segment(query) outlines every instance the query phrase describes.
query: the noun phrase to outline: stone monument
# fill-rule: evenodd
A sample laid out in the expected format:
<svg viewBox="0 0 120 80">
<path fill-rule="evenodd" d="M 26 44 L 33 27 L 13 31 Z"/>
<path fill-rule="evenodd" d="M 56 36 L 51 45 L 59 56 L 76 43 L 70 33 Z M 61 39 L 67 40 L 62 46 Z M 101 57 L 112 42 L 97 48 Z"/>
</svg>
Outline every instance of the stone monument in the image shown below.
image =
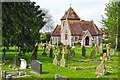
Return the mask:
<svg viewBox="0 0 120 80">
<path fill-rule="evenodd" d="M 53 64 L 56 65 L 58 65 L 58 61 L 57 57 L 58 53 L 58 50 L 56 49 L 54 54 L 55 56 L 54 61 L 53 59 Z"/>
<path fill-rule="evenodd" d="M 82 48 L 82 57 L 86 57 L 86 49 L 84 45 Z"/>
<path fill-rule="evenodd" d="M 27 65 L 27 63 L 25 59 L 21 59 L 20 58 L 21 62 L 20 68 L 22 69 L 26 69 Z"/>
<path fill-rule="evenodd" d="M 62 52 L 62 58 L 60 62 L 60 66 L 65 67 L 65 62 L 64 55 L 66 52 L 65 51 L 65 47 Z"/>
<path fill-rule="evenodd" d="M 45 53 L 46 48 L 46 44 L 44 44 L 44 53 L 43 51 L 42 56 L 47 56 L 46 51 Z"/>
<path fill-rule="evenodd" d="M 101 62 L 101 64 L 97 67 L 96 72 L 96 74 L 105 75 L 105 71 L 106 71 L 104 63 L 105 62 L 104 58 Z"/>
</svg>

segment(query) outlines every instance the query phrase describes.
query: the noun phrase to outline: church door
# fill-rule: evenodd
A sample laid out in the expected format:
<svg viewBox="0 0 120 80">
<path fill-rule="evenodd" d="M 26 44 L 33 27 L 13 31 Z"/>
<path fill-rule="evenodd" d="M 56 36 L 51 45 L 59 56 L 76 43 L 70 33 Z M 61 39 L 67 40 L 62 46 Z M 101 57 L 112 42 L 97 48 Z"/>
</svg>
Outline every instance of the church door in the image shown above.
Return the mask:
<svg viewBox="0 0 120 80">
<path fill-rule="evenodd" d="M 89 38 L 88 35 L 85 39 L 85 45 L 89 45 Z"/>
</svg>

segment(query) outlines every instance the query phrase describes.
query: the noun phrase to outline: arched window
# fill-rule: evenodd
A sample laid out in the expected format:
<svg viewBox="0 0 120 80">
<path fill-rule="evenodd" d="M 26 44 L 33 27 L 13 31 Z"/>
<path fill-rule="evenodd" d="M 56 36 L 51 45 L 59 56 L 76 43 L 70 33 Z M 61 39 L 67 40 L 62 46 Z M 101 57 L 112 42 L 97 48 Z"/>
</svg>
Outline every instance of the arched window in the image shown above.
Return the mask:
<svg viewBox="0 0 120 80">
<path fill-rule="evenodd" d="M 75 37 L 75 41 L 78 41 L 78 37 Z"/>
<path fill-rule="evenodd" d="M 67 40 L 67 34 L 65 34 L 65 40 Z"/>
</svg>

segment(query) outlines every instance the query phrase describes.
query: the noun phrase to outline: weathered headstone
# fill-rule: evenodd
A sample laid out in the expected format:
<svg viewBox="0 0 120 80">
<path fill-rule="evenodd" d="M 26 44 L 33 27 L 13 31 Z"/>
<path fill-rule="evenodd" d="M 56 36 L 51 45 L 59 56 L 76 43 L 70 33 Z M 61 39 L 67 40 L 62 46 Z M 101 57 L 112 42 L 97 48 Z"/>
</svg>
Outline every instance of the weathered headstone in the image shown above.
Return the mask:
<svg viewBox="0 0 120 80">
<path fill-rule="evenodd" d="M 101 64 L 97 67 L 96 72 L 96 74 L 105 75 L 105 71 L 106 71 L 104 63 L 105 62 L 104 58 L 101 62 Z"/>
<path fill-rule="evenodd" d="M 53 64 L 56 65 L 58 65 L 58 61 L 57 57 L 58 53 L 58 50 L 56 49 L 54 54 L 55 56 L 54 61 L 53 59 Z"/>
<path fill-rule="evenodd" d="M 70 51 L 68 48 L 67 60 L 71 60 L 71 56 Z"/>
<path fill-rule="evenodd" d="M 47 56 L 46 51 L 45 53 L 46 47 L 46 43 L 44 46 L 44 53 L 43 51 L 42 56 Z"/>
<path fill-rule="evenodd" d="M 55 75 L 55 80 L 69 80 L 69 78 L 56 74 Z"/>
<path fill-rule="evenodd" d="M 101 42 L 100 47 L 100 51 L 102 54 L 103 50 L 103 46 Z"/>
<path fill-rule="evenodd" d="M 25 59 L 21 59 L 20 58 L 21 62 L 20 68 L 22 69 L 26 69 L 27 65 L 27 63 Z"/>
<path fill-rule="evenodd" d="M 50 58 L 54 57 L 53 56 L 53 50 L 51 46 L 50 53 Z"/>
<path fill-rule="evenodd" d="M 40 75 L 41 73 L 42 75 L 42 63 L 37 60 L 32 60 L 31 65 L 31 70 L 35 72 Z"/>
<path fill-rule="evenodd" d="M 115 55 L 115 50 L 113 49 L 110 50 L 111 54 L 111 55 Z"/>
<path fill-rule="evenodd" d="M 97 45 L 96 48 L 96 53 L 99 53 L 99 49 Z"/>
<path fill-rule="evenodd" d="M 82 48 L 82 57 L 86 57 L 86 49 L 84 45 Z"/>
<path fill-rule="evenodd" d="M 13 62 L 14 60 L 14 65 L 17 66 L 18 65 L 17 62 L 17 55 L 14 55 L 14 59 Z"/>
<path fill-rule="evenodd" d="M 94 49 L 91 53 L 90 58 L 94 59 L 95 57 L 96 51 Z"/>
<path fill-rule="evenodd" d="M 65 47 L 62 52 L 62 58 L 60 62 L 60 66 L 65 67 L 66 62 L 65 64 L 64 54 L 67 53 L 65 51 Z"/>
<path fill-rule="evenodd" d="M 71 56 L 74 57 L 75 55 L 75 51 L 73 50 L 71 50 Z"/>
</svg>

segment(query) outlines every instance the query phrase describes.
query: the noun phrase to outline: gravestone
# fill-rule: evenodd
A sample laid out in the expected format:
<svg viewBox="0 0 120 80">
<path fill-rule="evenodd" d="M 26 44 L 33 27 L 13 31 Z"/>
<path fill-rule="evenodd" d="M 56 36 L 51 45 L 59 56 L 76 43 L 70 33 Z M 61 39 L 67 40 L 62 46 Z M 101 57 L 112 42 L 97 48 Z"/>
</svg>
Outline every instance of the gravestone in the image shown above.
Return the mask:
<svg viewBox="0 0 120 80">
<path fill-rule="evenodd" d="M 42 75 L 42 63 L 37 60 L 32 60 L 31 65 L 31 70 L 35 72 L 40 75 L 41 73 Z"/>
<path fill-rule="evenodd" d="M 17 55 L 14 55 L 14 60 L 13 58 L 14 64 L 15 66 L 19 65 L 17 63 Z"/>
<path fill-rule="evenodd" d="M 71 60 L 71 54 L 69 49 L 68 48 L 67 60 Z"/>
<path fill-rule="evenodd" d="M 53 59 L 53 64 L 56 65 L 58 65 L 58 61 L 57 57 L 58 53 L 58 50 L 56 49 L 54 54 L 55 56 L 54 61 Z"/>
<path fill-rule="evenodd" d="M 75 55 L 75 51 L 73 50 L 71 50 L 71 56 L 74 57 Z"/>
<path fill-rule="evenodd" d="M 94 59 L 95 57 L 96 51 L 94 49 L 91 53 L 90 58 Z"/>
<path fill-rule="evenodd" d="M 74 43 L 73 41 L 73 45 L 72 48 L 75 48 Z"/>
<path fill-rule="evenodd" d="M 96 53 L 99 53 L 99 49 L 97 45 L 96 48 Z"/>
<path fill-rule="evenodd" d="M 103 50 L 103 47 L 101 42 L 100 47 L 100 51 L 102 54 Z"/>
<path fill-rule="evenodd" d="M 50 53 L 50 58 L 54 57 L 53 56 L 53 50 L 51 46 Z"/>
<path fill-rule="evenodd" d="M 21 62 L 20 68 L 22 69 L 26 69 L 27 65 L 27 63 L 25 59 L 21 59 L 20 58 Z"/>
<path fill-rule="evenodd" d="M 55 80 L 69 80 L 69 78 L 56 74 L 55 75 Z"/>
<path fill-rule="evenodd" d="M 84 45 L 82 48 L 82 57 L 86 57 L 86 49 Z"/>
<path fill-rule="evenodd" d="M 106 71 L 104 63 L 105 62 L 104 58 L 101 62 L 101 64 L 97 67 L 96 72 L 96 74 L 105 75 L 105 71 Z"/>
<path fill-rule="evenodd" d="M 115 50 L 113 49 L 110 50 L 111 54 L 111 55 L 115 55 Z"/>
<path fill-rule="evenodd" d="M 44 46 L 44 53 L 43 51 L 42 56 L 47 56 L 46 51 L 45 53 L 46 47 L 46 43 Z"/>
<path fill-rule="evenodd" d="M 65 51 L 65 47 L 62 52 L 62 58 L 60 62 L 60 66 L 65 67 L 65 62 L 64 55 L 66 52 Z"/>
</svg>

